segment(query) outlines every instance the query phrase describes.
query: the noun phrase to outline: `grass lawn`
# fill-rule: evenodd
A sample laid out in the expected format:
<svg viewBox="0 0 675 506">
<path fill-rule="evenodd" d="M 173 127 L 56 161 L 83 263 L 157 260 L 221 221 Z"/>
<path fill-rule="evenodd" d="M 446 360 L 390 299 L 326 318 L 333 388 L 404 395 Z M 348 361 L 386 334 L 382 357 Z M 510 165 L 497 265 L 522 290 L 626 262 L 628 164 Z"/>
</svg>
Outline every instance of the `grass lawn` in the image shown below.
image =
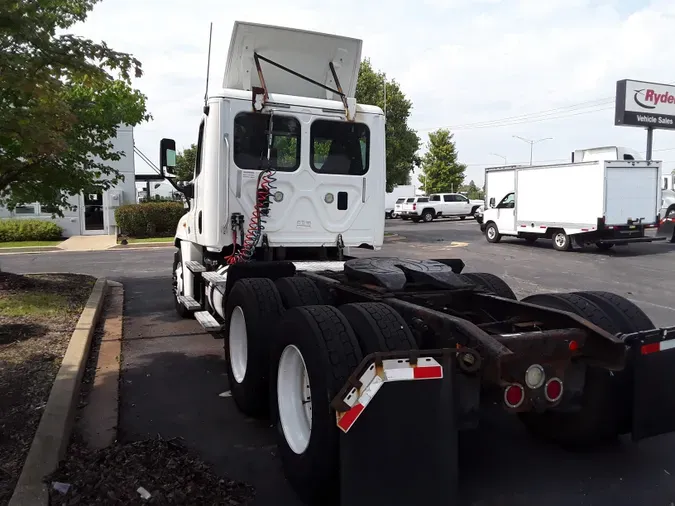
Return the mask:
<svg viewBox="0 0 675 506">
<path fill-rule="evenodd" d="M 160 243 L 173 242 L 175 237 L 150 237 L 148 238 L 128 238 L 127 240 L 129 244 L 140 243 L 145 243 L 162 242 Z"/>
<path fill-rule="evenodd" d="M 26 241 L 4 242 L 0 242 L 0 248 L 28 247 L 52 246 L 56 246 L 64 240 L 57 240 L 55 241 Z"/>
</svg>

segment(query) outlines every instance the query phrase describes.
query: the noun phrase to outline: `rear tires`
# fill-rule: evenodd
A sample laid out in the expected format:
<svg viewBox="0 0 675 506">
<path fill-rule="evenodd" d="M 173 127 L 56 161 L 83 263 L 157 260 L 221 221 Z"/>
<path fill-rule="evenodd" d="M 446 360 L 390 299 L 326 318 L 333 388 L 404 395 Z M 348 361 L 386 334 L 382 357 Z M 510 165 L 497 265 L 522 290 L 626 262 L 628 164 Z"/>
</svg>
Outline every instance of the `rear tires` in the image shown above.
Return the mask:
<svg viewBox="0 0 675 506">
<path fill-rule="evenodd" d="M 485 230 L 485 237 L 489 243 L 497 243 L 501 241 L 501 236 L 495 223 L 487 223 Z"/>
<path fill-rule="evenodd" d="M 364 356 L 372 353 L 386 351 L 405 351 L 417 348 L 417 344 L 405 320 L 391 307 L 382 303 L 355 303 L 342 305 L 339 309 L 349 322 L 356 336 Z"/>
<path fill-rule="evenodd" d="M 339 496 L 339 430 L 336 425 L 335 411 L 328 405 L 361 361 L 363 356 L 356 338 L 345 316 L 332 306 L 311 306 L 291 308 L 280 321 L 278 333 L 271 350 L 271 403 L 272 419 L 276 426 L 279 451 L 286 477 L 302 500 L 311 504 L 335 504 Z"/>
<path fill-rule="evenodd" d="M 434 212 L 430 210 L 425 210 L 422 214 L 422 220 L 427 223 L 433 221 L 434 217 Z"/>
<path fill-rule="evenodd" d="M 328 301 L 315 282 L 310 279 L 302 276 L 295 277 L 286 277 L 278 279 L 275 284 L 285 308 L 289 309 L 293 307 L 326 304 Z"/>
<path fill-rule="evenodd" d="M 620 434 L 625 432 L 625 416 L 626 398 L 629 386 L 625 385 L 625 371 L 612 372 L 601 368 L 587 367 L 585 374 L 585 385 L 578 410 L 565 412 L 552 410 L 543 413 L 529 412 L 519 414 L 519 418 L 533 435 L 555 442 L 571 449 L 578 449 L 612 441 Z M 576 314 L 612 334 L 620 332 L 620 328 L 603 309 L 589 300 L 576 294 L 539 294 L 527 297 L 523 301 Z"/>
<path fill-rule="evenodd" d="M 517 300 L 516 295 L 507 283 L 499 277 L 493 274 L 487 273 L 465 273 L 461 275 L 470 282 L 497 296 L 513 300 Z"/>
<path fill-rule="evenodd" d="M 559 230 L 554 232 L 552 237 L 554 250 L 563 251 L 567 251 L 571 250 L 572 246 L 570 238 L 563 230 Z"/>
<path fill-rule="evenodd" d="M 268 394 L 269 390 L 269 350 L 276 333 L 275 327 L 284 311 L 281 299 L 273 281 L 266 278 L 246 278 L 236 282 L 227 299 L 226 310 L 227 334 L 225 340 L 225 350 L 229 383 L 233 399 L 241 411 L 248 416 L 262 418 L 268 414 L 269 404 Z"/>
</svg>

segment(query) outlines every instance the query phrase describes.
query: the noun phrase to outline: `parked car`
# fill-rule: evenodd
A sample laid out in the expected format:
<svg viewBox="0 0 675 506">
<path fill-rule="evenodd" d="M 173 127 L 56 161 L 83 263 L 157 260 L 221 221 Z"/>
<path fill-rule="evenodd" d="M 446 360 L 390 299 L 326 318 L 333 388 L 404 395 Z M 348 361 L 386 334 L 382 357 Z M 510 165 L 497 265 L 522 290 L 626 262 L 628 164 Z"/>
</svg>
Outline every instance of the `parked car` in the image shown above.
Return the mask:
<svg viewBox="0 0 675 506">
<path fill-rule="evenodd" d="M 395 203 L 393 212 L 391 214 L 391 218 L 396 218 L 400 217 L 402 212 L 403 206 L 406 200 L 406 196 L 402 198 L 398 198 Z"/>
<path fill-rule="evenodd" d="M 483 218 L 485 206 L 484 207 L 484 204 L 478 207 L 474 212 L 474 217 L 479 225 L 483 223 Z"/>
</svg>

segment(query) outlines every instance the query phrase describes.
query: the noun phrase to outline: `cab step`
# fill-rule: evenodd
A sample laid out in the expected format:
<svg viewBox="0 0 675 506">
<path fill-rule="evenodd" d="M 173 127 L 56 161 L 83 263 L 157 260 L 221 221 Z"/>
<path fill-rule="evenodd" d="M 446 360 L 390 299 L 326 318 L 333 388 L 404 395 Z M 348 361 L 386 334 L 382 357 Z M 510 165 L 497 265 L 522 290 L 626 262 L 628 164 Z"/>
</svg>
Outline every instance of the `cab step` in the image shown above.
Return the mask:
<svg viewBox="0 0 675 506">
<path fill-rule="evenodd" d="M 201 309 L 201 304 L 192 297 L 188 296 L 178 296 L 178 302 L 184 306 L 187 310 L 191 311 L 195 311 Z"/>
<path fill-rule="evenodd" d="M 222 330 L 223 326 L 207 311 L 200 311 L 194 313 L 195 318 L 203 328 L 207 332 L 217 332 Z"/>
<path fill-rule="evenodd" d="M 214 286 L 222 286 L 226 285 L 227 281 L 226 277 L 219 274 L 215 271 L 207 271 L 202 274 L 202 279 L 206 282 Z"/>
<path fill-rule="evenodd" d="M 194 273 L 201 273 L 206 271 L 206 269 L 204 265 L 197 261 L 189 261 L 184 264 L 187 268 L 187 269 Z"/>
</svg>

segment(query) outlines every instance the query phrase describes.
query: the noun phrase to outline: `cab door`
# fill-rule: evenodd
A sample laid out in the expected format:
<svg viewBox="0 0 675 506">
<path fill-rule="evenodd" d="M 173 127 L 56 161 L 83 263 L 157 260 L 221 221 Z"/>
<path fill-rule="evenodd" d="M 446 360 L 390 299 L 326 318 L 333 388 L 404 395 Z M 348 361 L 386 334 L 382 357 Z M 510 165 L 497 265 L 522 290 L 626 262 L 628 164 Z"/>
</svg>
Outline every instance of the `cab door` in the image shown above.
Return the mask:
<svg viewBox="0 0 675 506">
<path fill-rule="evenodd" d="M 515 233 L 516 229 L 515 222 L 515 208 L 516 204 L 515 197 L 515 193 L 511 192 L 504 197 L 496 207 L 497 213 L 497 217 L 496 221 L 499 232 L 504 234 Z"/>
</svg>

